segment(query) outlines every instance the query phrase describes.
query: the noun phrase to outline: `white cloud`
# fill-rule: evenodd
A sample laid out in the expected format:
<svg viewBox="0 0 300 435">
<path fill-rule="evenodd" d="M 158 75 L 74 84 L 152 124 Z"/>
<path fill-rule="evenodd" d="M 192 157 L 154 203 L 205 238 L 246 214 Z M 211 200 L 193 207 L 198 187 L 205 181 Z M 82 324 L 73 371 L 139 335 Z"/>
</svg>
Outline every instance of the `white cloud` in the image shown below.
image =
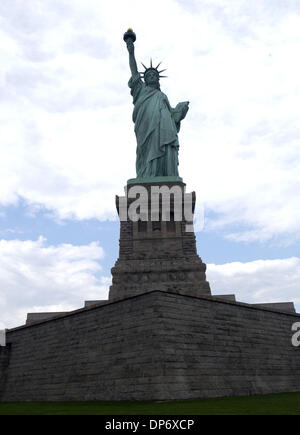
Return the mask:
<svg viewBox="0 0 300 435">
<path fill-rule="evenodd" d="M 5 205 L 17 202 L 21 197 L 32 204 L 38 203 L 51 210 L 60 218 L 115 218 L 114 195 L 120 194 L 127 179 L 134 176 L 135 140 L 131 118 L 132 105 L 127 82 L 129 75 L 128 58 L 122 34 L 130 25 L 137 32 L 136 53 L 138 61 L 147 62 L 151 56 L 168 68 L 169 77 L 161 83 L 173 106 L 179 101 L 190 100 L 190 110 L 180 133 L 180 171 L 189 189 L 197 191 L 198 201 L 203 201 L 207 210 L 218 215 L 206 222 L 206 229 L 225 231 L 226 236 L 235 240 L 268 240 L 276 235 L 294 241 L 300 232 L 300 214 L 299 189 L 300 185 L 299 130 L 300 62 L 295 54 L 300 50 L 300 7 L 298 2 L 290 2 L 263 0 L 255 5 L 246 0 L 224 1 L 197 1 L 153 0 L 150 5 L 140 0 L 114 0 L 107 2 L 76 0 L 27 0 L 1 0 L 0 11 L 2 27 L 0 38 L 0 125 L 0 203 Z"/>
<path fill-rule="evenodd" d="M 111 277 L 101 275 L 101 261 L 104 255 L 103 249 L 95 242 L 88 245 L 76 246 L 68 244 L 61 244 L 57 246 L 49 246 L 44 238 L 40 237 L 37 241 L 27 240 L 0 240 L 0 329 L 13 327 L 24 324 L 27 312 L 64 311 L 70 311 L 82 307 L 84 300 L 107 299 L 108 295 L 108 288 L 111 282 Z M 284 259 L 272 260 L 259 260 L 245 263 L 237 262 L 218 265 L 212 264 L 207 264 L 207 276 L 213 295 L 234 293 L 238 301 L 249 303 L 293 301 L 300 313 L 300 258 L 293 257 Z"/>
<path fill-rule="evenodd" d="M 212 264 L 207 265 L 207 278 L 210 283 L 213 294 L 235 294 L 238 301 L 249 303 L 281 302 L 292 301 L 300 313 L 300 258 L 292 257 L 292 258 L 269 260 L 258 260 L 244 263 L 236 262 L 218 265 Z"/>
<path fill-rule="evenodd" d="M 48 246 L 45 238 L 41 237 L 37 241 L 5 240 L 0 240 L 0 280 L 1 284 L 0 293 L 0 328 L 14 327 L 24 323 L 28 312 L 51 311 L 69 311 L 82 307 L 84 300 L 107 299 L 110 278 L 101 276 L 101 267 L 100 262 L 104 255 L 103 250 L 96 241 L 88 245 L 76 246 L 69 244 L 61 244 L 57 246 Z"/>
</svg>

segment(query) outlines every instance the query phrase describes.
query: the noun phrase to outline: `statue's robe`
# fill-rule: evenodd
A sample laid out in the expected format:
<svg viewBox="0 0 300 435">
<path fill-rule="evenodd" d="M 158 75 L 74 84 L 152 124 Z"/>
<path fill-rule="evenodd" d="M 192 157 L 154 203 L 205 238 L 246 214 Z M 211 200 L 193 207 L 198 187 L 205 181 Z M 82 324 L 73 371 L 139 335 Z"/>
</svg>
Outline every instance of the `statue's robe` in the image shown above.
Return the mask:
<svg viewBox="0 0 300 435">
<path fill-rule="evenodd" d="M 133 116 L 133 121 L 135 124 L 135 132 L 137 140 L 136 163 L 137 178 L 141 178 L 157 176 L 178 176 L 178 153 L 179 145 L 177 133 L 180 127 L 180 122 L 175 122 L 174 116 L 175 110 L 171 108 L 170 104 L 166 95 L 158 89 L 154 89 L 148 86 L 143 82 L 139 74 L 130 78 L 128 85 L 131 89 L 134 107 Z"/>
</svg>

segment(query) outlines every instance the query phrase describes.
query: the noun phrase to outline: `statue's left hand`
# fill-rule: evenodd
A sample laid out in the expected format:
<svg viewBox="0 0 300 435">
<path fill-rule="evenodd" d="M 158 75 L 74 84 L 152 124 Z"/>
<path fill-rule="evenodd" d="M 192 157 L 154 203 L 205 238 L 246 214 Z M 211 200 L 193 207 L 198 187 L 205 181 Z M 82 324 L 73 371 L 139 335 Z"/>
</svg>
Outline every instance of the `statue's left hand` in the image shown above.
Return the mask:
<svg viewBox="0 0 300 435">
<path fill-rule="evenodd" d="M 182 120 L 185 117 L 187 112 L 188 112 L 189 108 L 189 101 L 185 101 L 187 102 L 180 103 L 183 105 L 182 109 L 182 113 L 183 117 Z"/>
<path fill-rule="evenodd" d="M 175 121 L 175 122 L 179 122 L 185 118 L 186 114 L 189 109 L 189 103 L 187 100 L 186 102 L 182 102 L 178 103 L 174 110 L 174 114 L 173 114 Z"/>
</svg>

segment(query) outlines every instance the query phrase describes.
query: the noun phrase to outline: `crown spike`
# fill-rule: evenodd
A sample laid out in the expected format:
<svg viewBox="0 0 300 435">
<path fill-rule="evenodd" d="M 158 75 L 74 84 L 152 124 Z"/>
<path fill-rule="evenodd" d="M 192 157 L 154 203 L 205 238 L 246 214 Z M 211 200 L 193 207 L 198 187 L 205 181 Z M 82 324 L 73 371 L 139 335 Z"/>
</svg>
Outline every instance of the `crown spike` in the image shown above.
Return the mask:
<svg viewBox="0 0 300 435">
<path fill-rule="evenodd" d="M 165 71 L 167 70 L 165 69 L 164 69 L 160 71 L 159 72 L 158 68 L 162 62 L 160 62 L 155 68 L 153 65 L 152 56 L 150 59 L 150 65 L 151 66 L 147 67 L 141 62 L 141 63 L 145 70 L 144 72 L 140 72 L 141 75 L 144 79 L 145 77 L 145 76 L 150 70 L 154 71 L 158 74 L 159 78 L 164 78 L 169 76 L 161 76 L 160 74 Z"/>
</svg>

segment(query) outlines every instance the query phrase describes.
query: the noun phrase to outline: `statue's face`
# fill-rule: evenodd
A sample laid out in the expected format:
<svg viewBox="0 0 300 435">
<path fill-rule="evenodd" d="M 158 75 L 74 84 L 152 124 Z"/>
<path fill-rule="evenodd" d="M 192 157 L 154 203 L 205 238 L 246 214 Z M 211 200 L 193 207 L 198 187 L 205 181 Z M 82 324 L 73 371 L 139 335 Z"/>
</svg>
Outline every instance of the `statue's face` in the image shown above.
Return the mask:
<svg viewBox="0 0 300 435">
<path fill-rule="evenodd" d="M 145 76 L 145 81 L 147 85 L 158 85 L 159 83 L 159 77 L 157 72 L 151 70 L 150 72 L 149 70 Z"/>
</svg>

